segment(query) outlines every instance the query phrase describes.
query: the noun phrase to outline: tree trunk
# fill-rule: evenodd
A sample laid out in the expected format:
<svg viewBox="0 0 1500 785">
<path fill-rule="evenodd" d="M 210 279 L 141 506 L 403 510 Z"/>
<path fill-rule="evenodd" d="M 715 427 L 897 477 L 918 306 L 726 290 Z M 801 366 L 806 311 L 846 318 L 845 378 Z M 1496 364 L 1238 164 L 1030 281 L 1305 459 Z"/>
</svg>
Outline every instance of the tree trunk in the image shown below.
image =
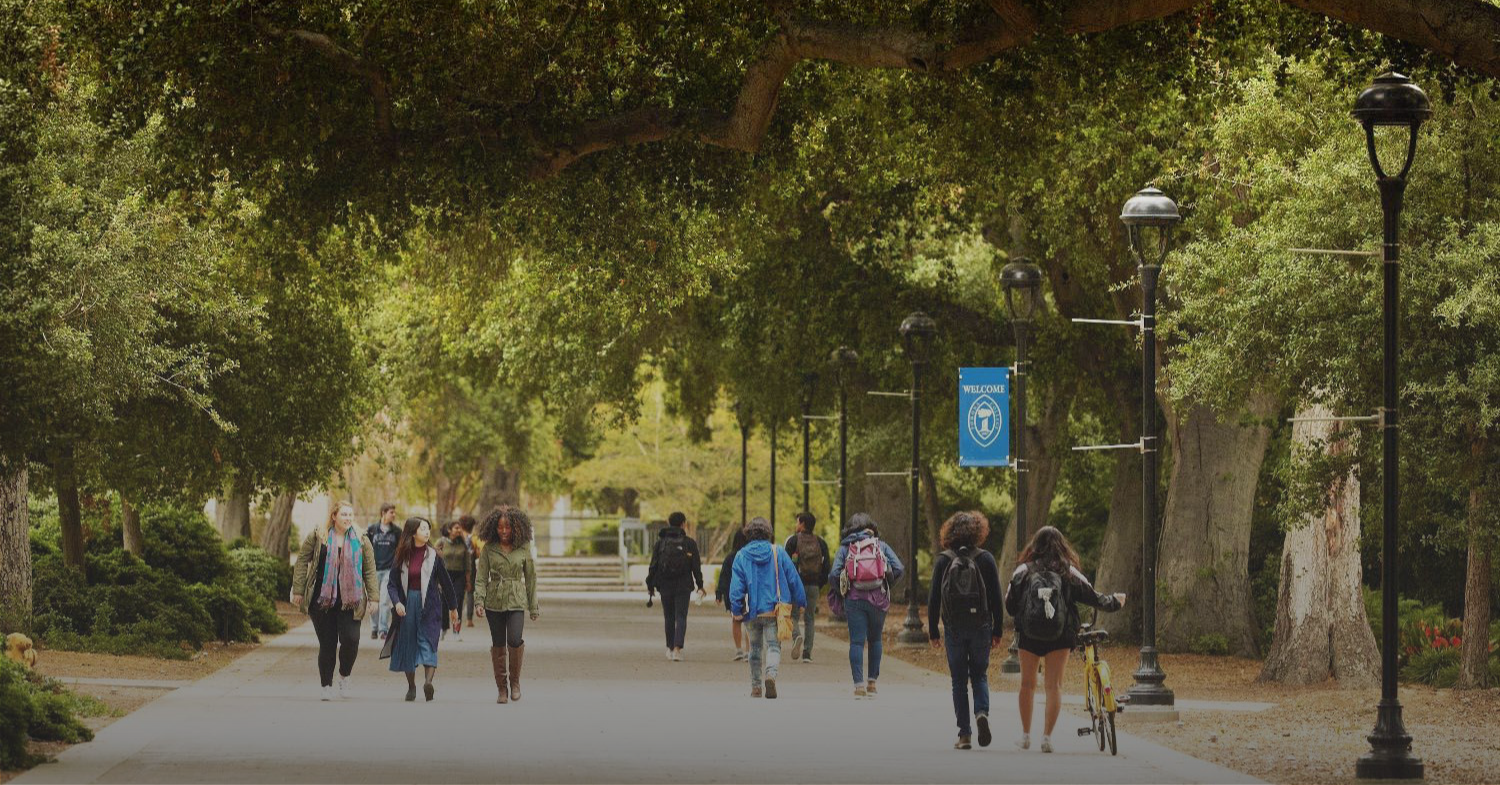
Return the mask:
<svg viewBox="0 0 1500 785">
<path fill-rule="evenodd" d="M 122 510 L 122 540 L 124 550 L 138 557 L 142 556 L 144 544 L 140 521 L 140 513 L 138 508 L 131 504 L 122 493 L 120 497 Z"/>
<path fill-rule="evenodd" d="M 488 511 L 498 506 L 505 505 L 520 506 L 520 470 L 511 469 L 488 457 L 481 460 L 481 489 L 477 504 L 478 511 Z"/>
<path fill-rule="evenodd" d="M 1472 466 L 1480 467 L 1480 479 L 1470 489 L 1467 528 L 1468 539 L 1463 626 L 1459 677 L 1455 687 L 1462 689 L 1482 689 L 1492 686 L 1489 668 L 1489 636 L 1492 569 L 1493 533 L 1486 531 L 1486 495 L 1489 490 L 1485 480 L 1493 478 L 1487 439 L 1478 438 L 1471 445 Z"/>
<path fill-rule="evenodd" d="M 852 497 L 850 515 L 860 512 L 867 512 L 876 523 L 881 539 L 890 545 L 909 572 L 915 569 L 914 560 L 909 545 L 908 530 L 908 519 L 910 515 L 908 479 L 895 477 L 870 477 L 864 482 L 863 507 Z M 905 601 L 905 578 L 902 584 L 893 588 L 893 601 Z M 860 470 L 865 471 L 869 463 L 865 461 L 859 461 Z"/>
<path fill-rule="evenodd" d="M 76 471 L 71 448 L 63 448 L 54 466 L 55 487 L 59 508 L 59 515 L 64 563 L 81 571 L 85 568 L 86 545 L 81 519 L 81 511 Z"/>
<path fill-rule="evenodd" d="M 32 565 L 29 538 L 28 475 L 24 461 L 12 464 L 0 460 L 0 634 L 16 631 L 30 633 L 32 604 Z"/>
<path fill-rule="evenodd" d="M 1076 385 L 1068 384 L 1059 389 L 1035 388 L 1031 392 L 1050 392 L 1041 408 L 1041 415 L 1034 424 L 1027 424 L 1026 459 L 1029 471 L 1018 475 L 1028 483 L 1026 519 L 1028 537 L 1048 524 L 1051 506 L 1055 498 L 1064 458 L 1071 451 L 1063 439 L 1076 391 Z M 1035 402 L 1037 395 L 1028 395 L 1029 403 Z"/>
<path fill-rule="evenodd" d="M 941 552 L 940 531 L 943 521 L 940 503 L 934 478 L 929 465 L 924 464 L 921 470 L 922 497 L 924 514 L 927 520 L 927 526 L 929 538 L 929 550 L 935 562 L 937 555 Z"/>
<path fill-rule="evenodd" d="M 286 491 L 277 495 L 273 503 L 266 526 L 262 533 L 260 547 L 268 553 L 281 559 L 288 559 L 290 555 L 289 537 L 291 528 L 292 513 L 298 497 L 295 492 Z"/>
<path fill-rule="evenodd" d="M 250 536 L 250 489 L 236 481 L 228 496 L 218 498 L 216 506 L 216 524 L 222 538 L 227 541 Z"/>
<path fill-rule="evenodd" d="M 1258 680 L 1297 685 L 1322 684 L 1331 677 L 1347 688 L 1367 688 L 1378 683 L 1379 651 L 1365 613 L 1361 587 L 1360 536 L 1360 488 L 1356 472 L 1352 470 L 1346 476 L 1337 478 L 1326 493 L 1327 507 L 1287 532 L 1283 547 L 1275 628 L 1272 644 Z M 1342 424 L 1330 422 L 1300 422 L 1293 425 L 1293 447 L 1325 451 L 1334 457 L 1349 452 L 1349 442 L 1341 436 Z M 1322 405 L 1303 408 L 1298 417 L 1332 417 L 1332 413 Z"/>
<path fill-rule="evenodd" d="M 1255 491 L 1271 432 L 1263 421 L 1277 411 L 1273 398 L 1256 394 L 1249 403 L 1249 413 L 1257 422 L 1242 426 L 1239 413 L 1232 414 L 1230 422 L 1220 422 L 1212 411 L 1199 407 L 1167 411 L 1172 464 L 1158 559 L 1158 612 L 1161 649 L 1168 651 L 1184 651 L 1205 635 L 1227 637 L 1230 653 L 1254 657 L 1259 650 L 1252 615 L 1248 560 Z"/>
<path fill-rule="evenodd" d="M 1099 627 L 1110 632 L 1112 639 L 1123 641 L 1139 641 L 1141 632 L 1141 607 L 1143 547 L 1143 506 L 1141 477 L 1142 469 L 1140 452 L 1121 450 L 1116 452 L 1112 480 L 1113 484 L 1106 530 L 1094 579 L 1095 588 L 1103 592 L 1123 592 L 1131 599 L 1120 612 L 1099 615 Z M 1123 440 L 1131 441 L 1139 438 L 1138 427 Z"/>
</svg>

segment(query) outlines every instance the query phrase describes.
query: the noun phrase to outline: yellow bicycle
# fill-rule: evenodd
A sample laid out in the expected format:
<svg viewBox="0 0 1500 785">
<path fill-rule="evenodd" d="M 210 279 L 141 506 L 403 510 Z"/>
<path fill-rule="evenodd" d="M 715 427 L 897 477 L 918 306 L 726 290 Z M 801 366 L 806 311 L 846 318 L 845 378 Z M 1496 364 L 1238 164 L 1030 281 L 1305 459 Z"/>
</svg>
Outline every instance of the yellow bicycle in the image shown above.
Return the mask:
<svg viewBox="0 0 1500 785">
<path fill-rule="evenodd" d="M 1099 654 L 1099 643 L 1108 638 L 1108 631 L 1091 629 L 1097 621 L 1098 612 L 1095 608 L 1093 623 L 1082 624 L 1077 640 L 1077 648 L 1084 662 L 1084 674 L 1086 686 L 1086 704 L 1090 718 L 1090 727 L 1078 729 L 1078 736 L 1095 735 L 1100 752 L 1108 748 L 1111 755 L 1117 755 L 1117 747 L 1115 715 L 1124 708 L 1113 692 L 1108 664 Z"/>
</svg>

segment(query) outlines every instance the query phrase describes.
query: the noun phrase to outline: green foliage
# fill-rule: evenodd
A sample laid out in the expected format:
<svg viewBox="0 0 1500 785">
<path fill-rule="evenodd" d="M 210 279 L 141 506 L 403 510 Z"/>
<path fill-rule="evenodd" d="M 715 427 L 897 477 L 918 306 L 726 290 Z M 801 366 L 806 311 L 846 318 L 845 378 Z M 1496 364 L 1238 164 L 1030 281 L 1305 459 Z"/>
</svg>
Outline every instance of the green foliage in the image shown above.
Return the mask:
<svg viewBox="0 0 1500 785">
<path fill-rule="evenodd" d="M 162 505 L 145 508 L 141 512 L 141 526 L 144 543 L 142 558 L 151 566 L 165 570 L 190 583 L 212 583 L 229 574 L 231 567 L 225 544 L 217 531 L 201 510 L 185 507 Z"/>
<path fill-rule="evenodd" d="M 570 544 L 568 555 L 618 555 L 619 547 L 618 540 L 619 524 L 614 522 L 601 522 L 585 526 L 579 533 L 579 539 Z"/>
<path fill-rule="evenodd" d="M 0 658 L 0 770 L 11 770 L 24 768 L 37 762 L 26 750 L 27 739 L 73 743 L 93 740 L 93 733 L 79 721 L 78 716 L 96 716 L 109 710 L 97 701 L 80 697 L 69 692 L 57 681 L 37 674 L 6 658 Z"/>
<path fill-rule="evenodd" d="M 1400 671 L 1400 676 L 1403 681 L 1422 684 L 1442 688 L 1452 688 L 1457 681 L 1460 667 L 1460 650 L 1449 647 L 1438 649 L 1428 649 L 1410 658 Z"/>
<path fill-rule="evenodd" d="M 1208 633 L 1196 637 L 1189 643 L 1189 651 L 1195 654 L 1214 656 L 1225 656 L 1229 654 L 1229 642 L 1227 636 L 1217 633 Z"/>
<path fill-rule="evenodd" d="M 293 572 L 293 565 L 254 546 L 230 549 L 228 556 L 231 572 L 246 583 L 253 593 L 273 603 L 285 600 L 290 594 Z"/>
</svg>

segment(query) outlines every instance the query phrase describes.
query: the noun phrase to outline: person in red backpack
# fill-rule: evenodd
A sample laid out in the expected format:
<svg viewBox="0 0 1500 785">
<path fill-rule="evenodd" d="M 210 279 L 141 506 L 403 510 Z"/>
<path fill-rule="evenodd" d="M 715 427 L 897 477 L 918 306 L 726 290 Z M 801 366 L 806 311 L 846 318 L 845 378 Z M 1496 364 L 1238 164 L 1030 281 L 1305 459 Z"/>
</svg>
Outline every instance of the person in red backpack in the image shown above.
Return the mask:
<svg viewBox="0 0 1500 785">
<path fill-rule="evenodd" d="M 845 529 L 829 575 L 830 582 L 843 598 L 850 643 L 849 655 L 855 699 L 875 697 L 883 648 L 882 637 L 886 615 L 890 605 L 890 586 L 903 575 L 903 566 L 890 546 L 879 539 L 876 523 L 867 513 L 857 513 L 851 516 Z M 868 679 L 863 668 L 868 649 Z"/>
<path fill-rule="evenodd" d="M 804 511 L 796 514 L 796 532 L 786 541 L 784 548 L 797 567 L 797 572 L 808 598 L 806 609 L 799 609 L 794 618 L 796 629 L 792 646 L 791 659 L 810 664 L 814 639 L 816 610 L 824 588 L 827 584 L 827 573 L 831 561 L 827 543 L 813 531 L 817 520 L 812 513 Z"/>
<path fill-rule="evenodd" d="M 1061 685 L 1068 656 L 1075 646 L 1080 617 L 1076 607 L 1079 602 L 1108 612 L 1119 611 L 1127 597 L 1123 594 L 1106 595 L 1097 592 L 1080 569 L 1076 551 L 1058 529 L 1046 525 L 1037 532 L 1020 556 L 1006 591 L 1005 608 L 1014 618 L 1021 669 L 1021 683 L 1017 697 L 1024 736 L 1016 744 L 1023 750 L 1029 748 L 1034 693 L 1039 660 L 1045 662 L 1046 717 L 1041 749 L 1044 753 L 1052 752 L 1050 736 L 1059 715 L 1061 703 Z"/>
</svg>

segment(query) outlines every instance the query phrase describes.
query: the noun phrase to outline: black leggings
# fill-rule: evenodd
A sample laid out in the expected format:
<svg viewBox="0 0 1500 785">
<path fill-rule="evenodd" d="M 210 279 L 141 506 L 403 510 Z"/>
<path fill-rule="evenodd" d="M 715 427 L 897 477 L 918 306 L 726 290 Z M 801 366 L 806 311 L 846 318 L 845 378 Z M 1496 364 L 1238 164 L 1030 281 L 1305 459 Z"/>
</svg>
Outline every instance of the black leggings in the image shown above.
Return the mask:
<svg viewBox="0 0 1500 785">
<path fill-rule="evenodd" d="M 493 647 L 506 647 L 518 648 L 524 644 L 523 635 L 524 623 L 526 612 L 517 610 L 509 611 L 492 611 L 486 610 L 485 615 L 491 634 Z"/>
<path fill-rule="evenodd" d="M 670 649 L 680 649 L 684 646 L 687 618 L 691 599 L 692 587 L 662 591 L 661 595 L 665 629 L 666 647 Z"/>
<path fill-rule="evenodd" d="M 319 642 L 318 666 L 322 686 L 332 686 L 336 658 L 340 675 L 346 677 L 350 676 L 358 651 L 361 622 L 354 618 L 354 609 L 323 610 L 314 606 L 308 610 Z"/>
</svg>

